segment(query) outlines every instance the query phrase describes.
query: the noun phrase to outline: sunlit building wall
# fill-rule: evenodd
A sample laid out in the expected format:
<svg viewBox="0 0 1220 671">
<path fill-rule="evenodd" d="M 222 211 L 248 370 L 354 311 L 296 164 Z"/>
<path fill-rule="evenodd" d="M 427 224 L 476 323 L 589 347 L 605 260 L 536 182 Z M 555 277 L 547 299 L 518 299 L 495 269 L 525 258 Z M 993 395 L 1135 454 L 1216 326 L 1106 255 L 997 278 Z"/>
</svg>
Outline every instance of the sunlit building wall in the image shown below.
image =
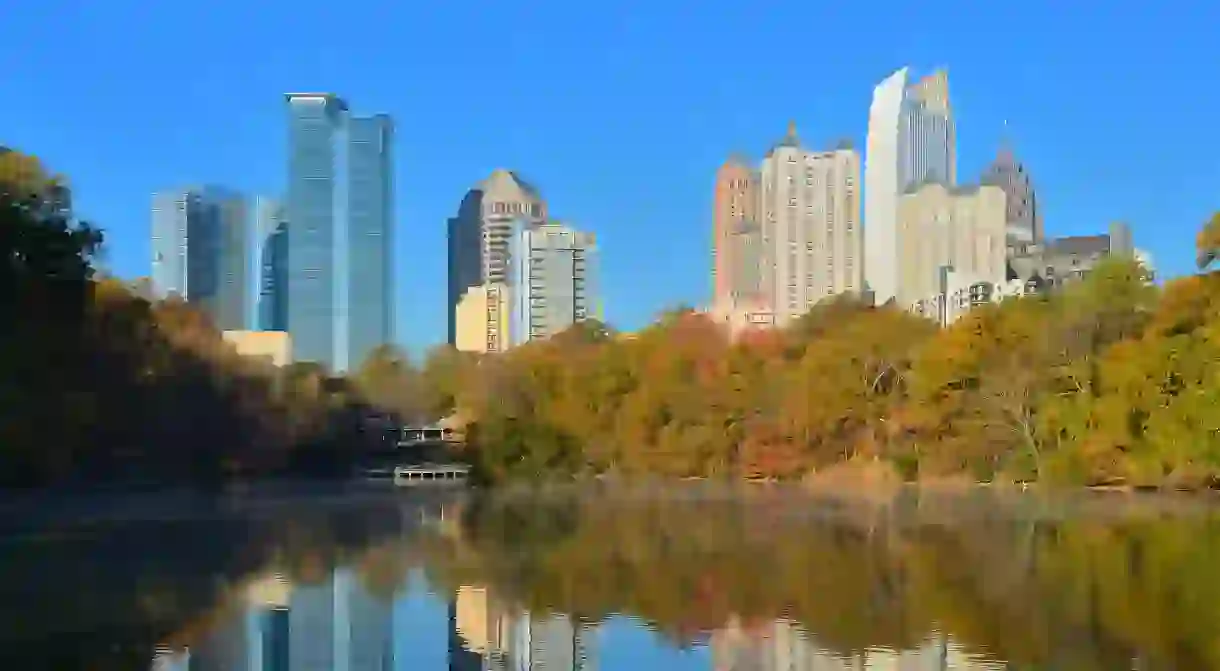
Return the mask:
<svg viewBox="0 0 1220 671">
<path fill-rule="evenodd" d="M 936 182 L 951 186 L 956 184 L 955 124 L 949 99 L 947 72 L 939 71 L 912 83 L 908 68 L 903 67 L 880 83 L 874 90 L 870 108 L 864 172 L 864 280 L 876 303 L 881 304 L 898 297 L 900 281 L 897 270 L 900 249 L 898 241 L 898 209 L 902 194 L 917 183 Z"/>
<path fill-rule="evenodd" d="M 898 282 L 895 298 L 898 305 L 910 309 L 925 300 L 942 292 L 942 268 L 952 269 L 958 277 L 968 277 L 970 282 L 983 282 L 998 286 L 1007 280 L 1005 193 L 996 186 L 950 187 L 932 181 L 912 188 L 900 200 L 896 240 L 898 253 L 893 270 Z"/>
<path fill-rule="evenodd" d="M 510 290 L 505 283 L 492 283 L 470 288 L 460 301 L 456 311 L 456 340 L 455 347 L 460 351 L 483 353 L 504 351 L 509 345 L 510 318 L 511 314 Z"/>
<path fill-rule="evenodd" d="M 221 333 L 224 340 L 235 348 L 238 354 L 245 356 L 265 358 L 269 363 L 277 367 L 282 367 L 292 363 L 292 347 L 290 334 L 280 331 L 225 331 Z"/>
<path fill-rule="evenodd" d="M 742 158 L 732 158 L 724 163 L 717 172 L 714 188 L 712 258 L 713 309 L 722 312 L 733 311 L 739 302 L 756 301 L 760 298 L 761 284 L 758 272 L 760 266 L 759 247 L 761 243 L 758 227 L 757 173 Z"/>
<path fill-rule="evenodd" d="M 762 291 L 773 311 L 775 325 L 782 326 L 803 315 L 819 301 L 840 293 L 861 291 L 863 287 L 863 234 L 860 218 L 859 180 L 859 156 L 853 149 L 845 148 L 828 151 L 812 151 L 802 148 L 793 126 L 787 136 L 774 146 L 762 163 L 760 173 L 761 277 Z"/>
</svg>

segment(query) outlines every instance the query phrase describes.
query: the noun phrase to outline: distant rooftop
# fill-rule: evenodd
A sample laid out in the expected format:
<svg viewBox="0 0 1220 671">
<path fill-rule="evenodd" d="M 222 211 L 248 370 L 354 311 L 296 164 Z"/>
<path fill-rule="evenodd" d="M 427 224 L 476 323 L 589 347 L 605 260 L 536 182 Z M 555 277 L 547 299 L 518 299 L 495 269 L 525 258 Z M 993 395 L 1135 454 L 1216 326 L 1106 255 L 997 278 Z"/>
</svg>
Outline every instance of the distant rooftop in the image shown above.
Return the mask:
<svg viewBox="0 0 1220 671">
<path fill-rule="evenodd" d="M 907 195 L 916 193 L 925 187 L 932 186 L 939 186 L 951 195 L 971 195 L 977 193 L 983 184 L 975 184 L 948 185 L 936 178 L 932 176 L 913 184 L 904 190 L 903 194 Z"/>
<path fill-rule="evenodd" d="M 1070 236 L 1048 240 L 1046 244 L 1047 251 L 1056 254 L 1083 254 L 1104 253 L 1110 250 L 1111 242 L 1109 234 L 1098 234 L 1100 235 Z"/>
<path fill-rule="evenodd" d="M 334 93 L 324 92 L 291 92 L 285 94 L 285 99 L 290 102 L 294 100 L 321 100 L 330 103 L 336 103 L 344 110 L 348 109 L 347 103 L 341 97 Z"/>
</svg>

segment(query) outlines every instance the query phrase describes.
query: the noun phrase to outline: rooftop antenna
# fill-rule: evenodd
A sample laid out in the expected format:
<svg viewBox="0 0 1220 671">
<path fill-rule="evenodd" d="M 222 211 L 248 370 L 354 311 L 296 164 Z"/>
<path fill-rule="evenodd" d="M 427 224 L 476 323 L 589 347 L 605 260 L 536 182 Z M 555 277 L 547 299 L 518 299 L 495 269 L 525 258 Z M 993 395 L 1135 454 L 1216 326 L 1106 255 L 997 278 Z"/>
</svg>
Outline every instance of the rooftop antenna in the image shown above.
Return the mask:
<svg viewBox="0 0 1220 671">
<path fill-rule="evenodd" d="M 1011 139 L 1009 131 L 1008 120 L 1005 118 L 1002 122 L 1002 127 L 997 155 L 998 159 L 1003 160 L 1012 160 L 1014 155 Z"/>
</svg>

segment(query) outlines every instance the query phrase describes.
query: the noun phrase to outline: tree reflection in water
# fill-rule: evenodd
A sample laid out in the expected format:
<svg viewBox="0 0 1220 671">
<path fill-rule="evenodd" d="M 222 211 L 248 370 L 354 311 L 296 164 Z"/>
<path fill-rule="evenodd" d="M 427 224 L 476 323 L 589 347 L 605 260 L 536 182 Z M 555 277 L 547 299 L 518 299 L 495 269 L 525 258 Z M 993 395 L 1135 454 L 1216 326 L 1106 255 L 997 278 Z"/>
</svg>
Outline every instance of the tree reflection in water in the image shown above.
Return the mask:
<svg viewBox="0 0 1220 671">
<path fill-rule="evenodd" d="M 159 648 L 158 668 L 294 668 L 310 660 L 326 669 L 342 657 L 352 669 L 383 668 L 396 661 L 391 611 L 412 570 L 425 577 L 440 619 L 447 615 L 451 668 L 520 668 L 545 660 L 548 668 L 591 668 L 608 641 L 597 634 L 598 623 L 617 614 L 654 629 L 673 647 L 703 647 L 713 669 L 1201 669 L 1220 668 L 1220 588 L 1212 578 L 1220 545 L 1217 509 L 1203 499 L 1090 494 L 1048 496 L 977 489 L 951 493 L 904 491 L 887 500 L 817 497 L 782 489 L 723 489 L 701 486 L 658 491 L 603 488 L 514 492 L 441 502 L 392 495 L 346 505 L 287 505 L 270 512 L 233 511 L 176 524 L 129 525 L 77 534 L 74 541 L 15 543 L 0 558 L 7 609 L 0 658 L 10 668 L 147 668 Z M 89 570 L 67 570 L 90 556 Z"/>
</svg>

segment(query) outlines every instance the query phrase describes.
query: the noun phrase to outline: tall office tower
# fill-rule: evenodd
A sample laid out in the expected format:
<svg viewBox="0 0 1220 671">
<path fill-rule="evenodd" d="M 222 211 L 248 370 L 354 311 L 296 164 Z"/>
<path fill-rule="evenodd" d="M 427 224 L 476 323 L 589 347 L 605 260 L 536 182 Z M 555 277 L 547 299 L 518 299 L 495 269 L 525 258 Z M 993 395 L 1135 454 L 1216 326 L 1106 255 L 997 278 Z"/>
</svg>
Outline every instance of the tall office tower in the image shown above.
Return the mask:
<svg viewBox="0 0 1220 671">
<path fill-rule="evenodd" d="M 491 175 L 467 192 L 460 205 L 457 215 L 448 221 L 448 344 L 457 345 L 457 307 L 467 289 L 485 284 L 506 282 L 508 273 L 508 250 L 514 222 L 520 217 L 532 224 L 541 224 L 547 220 L 547 206 L 538 190 L 510 170 L 496 169 Z"/>
<path fill-rule="evenodd" d="M 713 288 L 712 307 L 718 312 L 728 312 L 747 302 L 758 302 L 761 297 L 758 273 L 758 213 L 757 174 L 743 159 L 735 157 L 725 162 L 718 170 L 714 189 L 713 218 L 712 272 Z"/>
<path fill-rule="evenodd" d="M 358 366 L 375 348 L 394 341 L 394 271 L 393 122 L 386 114 L 365 118 L 352 118 L 349 123 L 350 146 L 348 160 L 349 173 L 348 254 L 349 327 L 347 360 L 351 366 Z"/>
<path fill-rule="evenodd" d="M 246 203 L 240 195 L 219 187 L 210 186 L 155 193 L 152 200 L 152 278 L 154 293 L 160 297 L 175 295 L 198 307 L 211 316 L 217 327 L 223 330 L 237 330 L 247 328 L 252 298 L 248 279 L 251 266 L 247 241 L 248 224 Z"/>
<path fill-rule="evenodd" d="M 809 151 L 801 147 L 794 128 L 790 126 L 788 133 L 768 154 L 761 165 L 759 192 L 762 254 L 761 283 L 774 312 L 775 324 L 782 326 L 803 315 L 817 302 L 838 293 L 860 291 L 863 287 L 862 242 L 859 193 L 859 155 L 849 147 L 828 151 Z"/>
<path fill-rule="evenodd" d="M 392 260 L 393 200 L 392 150 L 393 126 L 389 116 L 351 117 L 347 103 L 332 93 L 287 93 L 289 119 L 289 153 L 286 216 L 288 222 L 287 325 L 293 344 L 295 360 L 318 362 L 339 373 L 354 365 L 374 347 L 392 340 L 393 304 Z"/>
<path fill-rule="evenodd" d="M 896 269 L 898 200 L 909 188 L 924 182 L 939 182 L 951 186 L 956 184 L 955 126 L 949 99 L 947 72 L 941 70 L 913 83 L 909 82 L 908 68 L 903 67 L 880 83 L 874 90 L 870 111 L 866 152 L 864 197 L 865 251 L 864 278 L 878 304 L 892 300 L 898 293 Z"/>
<path fill-rule="evenodd" d="M 1018 249 L 1031 244 L 1042 244 L 1044 234 L 1041 213 L 1029 172 L 1022 163 L 1017 160 L 1009 147 L 1003 146 L 996 158 L 984 171 L 980 179 L 982 184 L 993 185 L 1002 189 L 1007 197 L 1007 207 L 1006 222 L 1008 245 Z"/>
<path fill-rule="evenodd" d="M 254 203 L 254 239 L 252 259 L 254 264 L 252 272 L 255 279 L 253 309 L 251 324 L 255 330 L 268 331 L 287 331 L 288 235 L 286 214 L 282 201 L 259 196 Z"/>
<path fill-rule="evenodd" d="M 291 225 L 288 238 L 288 330 L 292 338 L 294 360 L 319 362 L 336 371 L 346 370 L 346 322 L 347 318 L 346 251 L 339 242 L 346 242 L 347 222 L 347 103 L 332 93 L 291 93 L 286 95 L 289 115 L 289 149 L 286 212 Z"/>
<path fill-rule="evenodd" d="M 912 189 L 900 199 L 896 242 L 899 254 L 894 268 L 897 285 L 896 304 L 905 309 L 912 309 L 919 303 L 941 294 L 942 269 L 947 268 L 971 283 L 984 282 L 997 287 L 1007 280 L 1006 231 L 1006 197 L 1003 190 L 995 186 L 948 187 L 937 183 L 928 183 Z"/>
<path fill-rule="evenodd" d="M 509 346 L 516 346 L 532 340 L 550 337 L 581 321 L 601 318 L 596 242 L 594 234 L 580 232 L 558 222 L 535 225 L 524 219 L 518 219 L 513 228 L 508 251 L 510 274 L 508 281 L 512 313 L 509 323 Z"/>
</svg>

